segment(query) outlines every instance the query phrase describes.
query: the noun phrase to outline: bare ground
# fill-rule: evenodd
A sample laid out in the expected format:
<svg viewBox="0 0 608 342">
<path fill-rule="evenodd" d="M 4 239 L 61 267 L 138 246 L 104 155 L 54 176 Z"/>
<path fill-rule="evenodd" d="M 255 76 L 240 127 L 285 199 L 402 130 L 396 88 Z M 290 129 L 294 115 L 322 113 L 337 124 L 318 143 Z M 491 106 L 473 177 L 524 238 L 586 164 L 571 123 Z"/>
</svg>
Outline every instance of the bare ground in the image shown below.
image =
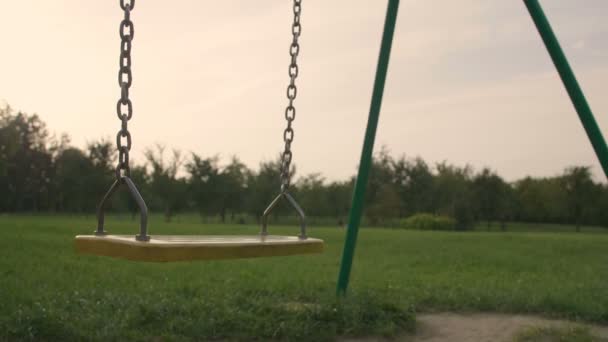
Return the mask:
<svg viewBox="0 0 608 342">
<path fill-rule="evenodd" d="M 518 333 L 530 328 L 551 327 L 561 328 L 580 324 L 568 321 L 548 319 L 536 316 L 524 315 L 516 315 L 485 313 L 467 314 L 445 313 L 432 314 L 417 314 L 417 332 L 413 335 L 403 336 L 392 341 L 423 342 L 442 342 L 446 341 L 455 342 L 512 342 Z M 590 328 L 590 332 L 597 337 L 608 338 L 608 326 L 584 325 Z M 379 342 L 388 340 L 380 338 L 366 338 L 362 339 L 345 339 L 344 342 Z"/>
</svg>

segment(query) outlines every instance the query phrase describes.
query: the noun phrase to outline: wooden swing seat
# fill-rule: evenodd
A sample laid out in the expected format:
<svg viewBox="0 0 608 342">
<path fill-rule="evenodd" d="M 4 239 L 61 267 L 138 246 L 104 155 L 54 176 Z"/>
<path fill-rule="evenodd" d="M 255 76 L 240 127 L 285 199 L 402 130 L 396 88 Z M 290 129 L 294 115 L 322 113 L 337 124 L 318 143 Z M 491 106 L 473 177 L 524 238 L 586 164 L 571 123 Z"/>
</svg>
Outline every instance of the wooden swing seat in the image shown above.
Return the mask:
<svg viewBox="0 0 608 342">
<path fill-rule="evenodd" d="M 148 242 L 137 241 L 133 235 L 78 235 L 75 239 L 75 248 L 78 253 L 112 257 L 136 261 L 159 262 L 168 262 L 198 260 L 212 260 L 263 257 L 321 253 L 325 247 L 322 240 L 313 238 L 301 239 L 296 236 L 255 235 L 245 236 L 207 236 L 151 235 Z"/>
</svg>

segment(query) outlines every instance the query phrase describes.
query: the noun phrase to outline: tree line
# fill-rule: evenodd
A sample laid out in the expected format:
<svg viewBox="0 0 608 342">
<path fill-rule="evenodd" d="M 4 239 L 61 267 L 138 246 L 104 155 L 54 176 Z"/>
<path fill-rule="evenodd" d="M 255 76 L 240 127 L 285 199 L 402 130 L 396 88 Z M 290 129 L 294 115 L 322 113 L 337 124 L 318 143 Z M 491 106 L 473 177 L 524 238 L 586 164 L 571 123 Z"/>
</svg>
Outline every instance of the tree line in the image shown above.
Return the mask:
<svg viewBox="0 0 608 342">
<path fill-rule="evenodd" d="M 544 222 L 608 226 L 608 188 L 604 184 L 593 182 L 589 166 L 571 166 L 557 176 L 540 178 L 527 177 L 513 182 L 507 182 L 495 172 L 487 168 L 477 171 L 469 166 L 458 166 L 444 162 L 430 165 L 421 158 L 394 157 L 384 147 L 374 157 L 366 195 L 365 218 L 369 225 L 383 225 L 422 212 L 454 218 L 458 229 L 469 229 L 477 222 L 498 222 L 504 225 L 507 221 Z M 71 146 L 68 135 L 52 136 L 39 116 L 14 111 L 7 106 L 0 111 L 0 212 L 45 212 L 92 213 L 114 178 L 115 148 L 111 142 L 103 139 L 88 143 L 84 149 Z M 216 156 L 204 156 L 194 153 L 188 155 L 157 145 L 145 151 L 145 162 L 131 167 L 131 177 L 138 186 L 152 212 L 162 212 L 168 221 L 179 212 L 197 212 L 203 217 L 218 217 L 223 221 L 242 221 L 244 215 L 258 219 L 265 208 L 280 189 L 279 159 L 261 162 L 257 171 L 247 167 L 236 156 L 224 163 Z M 292 192 L 310 217 L 325 217 L 341 224 L 347 219 L 355 176 L 342 181 L 327 181 L 319 172 L 298 177 L 294 166 Z M 137 207 L 126 193 L 119 193 L 112 201 L 110 210 L 137 214 Z M 278 206 L 275 216 L 294 215 L 286 206 Z"/>
</svg>

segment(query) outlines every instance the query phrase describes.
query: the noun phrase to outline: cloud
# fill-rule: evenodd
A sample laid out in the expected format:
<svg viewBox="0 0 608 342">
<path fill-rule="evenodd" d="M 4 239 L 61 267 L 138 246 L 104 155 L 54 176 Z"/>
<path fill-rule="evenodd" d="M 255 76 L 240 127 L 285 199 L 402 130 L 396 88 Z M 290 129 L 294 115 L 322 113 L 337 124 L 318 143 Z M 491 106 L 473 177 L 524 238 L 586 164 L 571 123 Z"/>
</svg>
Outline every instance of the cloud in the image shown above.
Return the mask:
<svg viewBox="0 0 608 342">
<path fill-rule="evenodd" d="M 583 49 L 585 46 L 585 41 L 583 40 L 578 40 L 580 41 L 576 41 L 572 46 L 573 49 Z"/>
</svg>

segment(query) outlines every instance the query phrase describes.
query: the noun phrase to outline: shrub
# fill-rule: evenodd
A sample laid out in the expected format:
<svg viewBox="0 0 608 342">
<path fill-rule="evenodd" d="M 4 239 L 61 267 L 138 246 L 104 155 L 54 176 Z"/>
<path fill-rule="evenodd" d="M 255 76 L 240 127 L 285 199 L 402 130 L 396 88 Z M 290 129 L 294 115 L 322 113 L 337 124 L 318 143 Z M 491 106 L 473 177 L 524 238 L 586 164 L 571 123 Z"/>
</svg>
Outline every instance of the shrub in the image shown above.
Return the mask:
<svg viewBox="0 0 608 342">
<path fill-rule="evenodd" d="M 456 221 L 452 218 L 446 216 L 442 216 L 426 213 L 419 213 L 409 217 L 405 219 L 401 220 L 400 227 L 405 228 L 411 229 L 428 230 L 455 230 L 456 226 Z"/>
</svg>

